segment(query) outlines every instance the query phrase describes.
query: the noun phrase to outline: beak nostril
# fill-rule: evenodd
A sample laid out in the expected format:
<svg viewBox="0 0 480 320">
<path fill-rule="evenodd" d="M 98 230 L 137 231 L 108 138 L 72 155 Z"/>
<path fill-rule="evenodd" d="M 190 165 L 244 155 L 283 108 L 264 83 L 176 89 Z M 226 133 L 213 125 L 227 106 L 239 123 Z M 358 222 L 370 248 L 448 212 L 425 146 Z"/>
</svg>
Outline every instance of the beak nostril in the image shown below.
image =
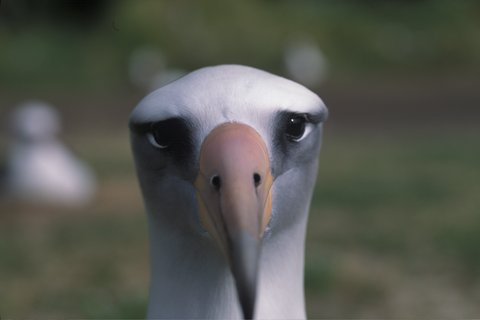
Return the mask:
<svg viewBox="0 0 480 320">
<path fill-rule="evenodd" d="M 210 181 L 211 185 L 215 187 L 216 189 L 220 189 L 221 185 L 221 181 L 219 176 L 218 175 L 214 175 L 214 177 L 213 175 Z"/>
<path fill-rule="evenodd" d="M 260 185 L 261 183 L 261 178 L 260 174 L 256 173 L 254 173 L 253 178 L 255 186 L 256 187 Z"/>
</svg>

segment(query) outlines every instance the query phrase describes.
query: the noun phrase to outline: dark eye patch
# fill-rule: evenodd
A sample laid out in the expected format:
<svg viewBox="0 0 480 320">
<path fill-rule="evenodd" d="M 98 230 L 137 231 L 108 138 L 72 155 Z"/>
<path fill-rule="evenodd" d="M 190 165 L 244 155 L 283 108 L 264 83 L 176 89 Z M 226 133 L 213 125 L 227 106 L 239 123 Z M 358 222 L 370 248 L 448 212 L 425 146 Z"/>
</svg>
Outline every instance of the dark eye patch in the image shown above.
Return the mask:
<svg viewBox="0 0 480 320">
<path fill-rule="evenodd" d="M 312 124 L 315 128 L 312 130 L 316 130 L 317 125 L 327 119 L 328 112 L 326 108 L 325 108 L 316 113 L 298 113 L 284 110 L 277 112 L 273 120 L 271 130 L 272 130 L 273 142 L 272 150 L 273 156 L 273 161 L 271 165 L 272 175 L 275 177 L 281 174 L 288 168 L 288 163 L 293 160 L 297 152 L 309 146 L 313 146 L 315 139 L 309 139 L 298 141 L 304 134 L 308 124 Z"/>
<path fill-rule="evenodd" d="M 151 133 L 154 139 L 157 144 L 164 148 L 175 148 L 184 145 L 188 142 L 189 138 L 189 134 L 188 129 L 183 122 L 183 121 L 177 118 L 173 118 L 162 121 L 156 122 L 151 125 Z"/>
<path fill-rule="evenodd" d="M 283 159 L 289 156 L 297 147 L 297 140 L 303 136 L 307 123 L 317 124 L 325 120 L 327 113 L 311 114 L 307 114 L 284 111 L 280 111 L 276 115 L 273 128 L 273 134 L 276 157 L 278 159 Z"/>
<path fill-rule="evenodd" d="M 182 118 L 170 118 L 157 122 L 135 123 L 130 123 L 130 129 L 134 132 L 145 135 L 145 139 L 148 133 L 152 134 L 155 142 L 163 148 L 156 147 L 152 145 L 163 153 L 174 158 L 175 162 L 184 163 L 190 161 L 193 155 L 193 134 L 189 122 Z"/>
</svg>

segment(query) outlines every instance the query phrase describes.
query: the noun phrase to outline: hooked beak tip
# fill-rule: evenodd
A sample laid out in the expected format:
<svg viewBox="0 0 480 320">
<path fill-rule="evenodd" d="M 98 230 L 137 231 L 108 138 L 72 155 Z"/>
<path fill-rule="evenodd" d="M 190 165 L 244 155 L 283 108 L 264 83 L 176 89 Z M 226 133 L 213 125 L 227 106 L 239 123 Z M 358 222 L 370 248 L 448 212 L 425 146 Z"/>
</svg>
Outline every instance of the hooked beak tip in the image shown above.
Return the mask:
<svg viewBox="0 0 480 320">
<path fill-rule="evenodd" d="M 239 234 L 237 238 L 232 241 L 232 245 L 230 253 L 231 266 L 236 285 L 238 295 L 244 316 L 244 319 L 253 319 L 254 309 L 256 297 L 257 278 L 260 248 L 260 239 L 256 239 L 247 232 L 245 230 Z"/>
</svg>

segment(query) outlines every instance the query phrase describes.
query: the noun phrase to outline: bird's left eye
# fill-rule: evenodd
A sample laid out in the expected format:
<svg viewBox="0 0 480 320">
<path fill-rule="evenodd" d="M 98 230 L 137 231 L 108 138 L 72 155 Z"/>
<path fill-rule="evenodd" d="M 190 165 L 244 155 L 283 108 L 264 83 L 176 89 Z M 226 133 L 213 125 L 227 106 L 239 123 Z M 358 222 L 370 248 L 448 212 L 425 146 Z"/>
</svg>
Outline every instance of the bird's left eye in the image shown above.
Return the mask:
<svg viewBox="0 0 480 320">
<path fill-rule="evenodd" d="M 290 118 L 289 118 L 286 129 L 286 135 L 291 139 L 296 140 L 300 140 L 304 135 L 306 128 L 307 121 L 306 121 L 305 117 L 301 116 L 294 116 Z"/>
</svg>

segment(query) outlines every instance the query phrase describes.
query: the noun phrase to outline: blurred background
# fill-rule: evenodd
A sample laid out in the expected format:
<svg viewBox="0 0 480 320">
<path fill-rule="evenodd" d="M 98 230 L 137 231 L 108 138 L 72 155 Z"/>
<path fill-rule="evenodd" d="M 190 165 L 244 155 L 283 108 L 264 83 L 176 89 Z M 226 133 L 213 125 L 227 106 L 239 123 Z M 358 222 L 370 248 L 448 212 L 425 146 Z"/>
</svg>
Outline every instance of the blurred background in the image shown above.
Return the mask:
<svg viewBox="0 0 480 320">
<path fill-rule="evenodd" d="M 264 1 L 100 0 L 1 0 L 0 7 L 0 164 L 3 179 L 0 196 L 0 317 L 5 318 L 144 318 L 149 278 L 147 224 L 129 147 L 127 123 L 129 113 L 148 92 L 186 73 L 205 66 L 229 63 L 248 65 L 299 81 L 321 96 L 331 113 L 325 125 L 319 172 L 307 233 L 305 285 L 309 318 L 472 318 L 480 315 L 480 0 L 326 1 Z M 17 131 L 11 119 L 26 101 L 40 101 L 56 111 L 62 124 L 54 142 L 73 168 L 89 171 L 92 194 L 76 201 L 25 201 L 25 197 L 11 197 L 9 187 L 15 150 L 21 149 Z"/>
</svg>

